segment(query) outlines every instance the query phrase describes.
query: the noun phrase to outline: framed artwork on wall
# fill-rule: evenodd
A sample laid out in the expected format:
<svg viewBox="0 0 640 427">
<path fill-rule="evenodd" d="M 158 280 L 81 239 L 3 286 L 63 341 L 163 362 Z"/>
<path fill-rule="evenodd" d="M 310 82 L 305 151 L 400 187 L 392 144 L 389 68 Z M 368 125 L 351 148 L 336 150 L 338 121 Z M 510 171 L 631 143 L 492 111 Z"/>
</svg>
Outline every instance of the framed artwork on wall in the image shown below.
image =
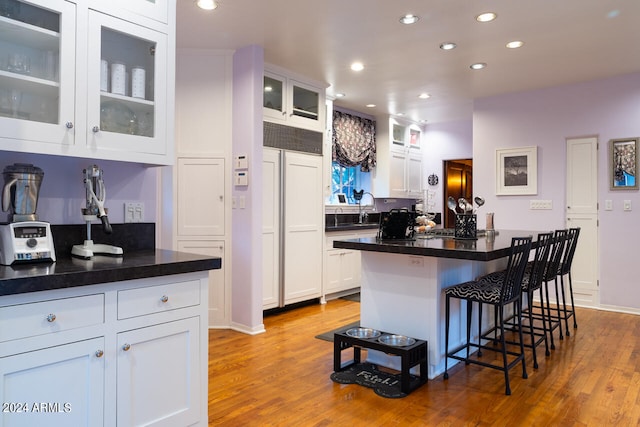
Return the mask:
<svg viewBox="0 0 640 427">
<path fill-rule="evenodd" d="M 637 151 L 639 138 L 626 138 L 624 139 L 613 139 L 609 141 L 609 154 L 609 182 L 611 190 L 639 190 L 637 177 L 638 169 Z"/>
<path fill-rule="evenodd" d="M 522 147 L 496 150 L 496 195 L 533 195 L 537 194 L 537 146 L 531 146 L 529 147 Z"/>
</svg>

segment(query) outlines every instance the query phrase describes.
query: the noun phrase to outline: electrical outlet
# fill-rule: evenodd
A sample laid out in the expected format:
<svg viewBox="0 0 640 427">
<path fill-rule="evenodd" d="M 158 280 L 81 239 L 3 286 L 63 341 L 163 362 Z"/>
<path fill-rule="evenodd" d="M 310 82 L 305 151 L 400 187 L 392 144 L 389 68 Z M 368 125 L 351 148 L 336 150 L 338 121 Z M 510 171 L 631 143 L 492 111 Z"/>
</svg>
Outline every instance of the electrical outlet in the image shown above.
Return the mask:
<svg viewBox="0 0 640 427">
<path fill-rule="evenodd" d="M 624 200 L 623 203 L 623 211 L 630 211 L 632 210 L 631 201 L 632 200 Z"/>
<path fill-rule="evenodd" d="M 124 223 L 135 223 L 144 221 L 144 203 L 140 202 L 126 202 L 124 205 Z"/>
<path fill-rule="evenodd" d="M 134 222 L 134 218 L 135 212 L 134 203 L 130 202 L 126 202 L 125 204 L 124 202 L 124 222 L 127 223 L 132 223 Z"/>
<path fill-rule="evenodd" d="M 608 199 L 606 200 L 605 201 L 605 210 L 609 211 L 613 210 L 613 204 L 612 200 Z"/>
<path fill-rule="evenodd" d="M 530 210 L 551 210 L 552 208 L 552 201 L 550 200 L 530 200 Z"/>
</svg>

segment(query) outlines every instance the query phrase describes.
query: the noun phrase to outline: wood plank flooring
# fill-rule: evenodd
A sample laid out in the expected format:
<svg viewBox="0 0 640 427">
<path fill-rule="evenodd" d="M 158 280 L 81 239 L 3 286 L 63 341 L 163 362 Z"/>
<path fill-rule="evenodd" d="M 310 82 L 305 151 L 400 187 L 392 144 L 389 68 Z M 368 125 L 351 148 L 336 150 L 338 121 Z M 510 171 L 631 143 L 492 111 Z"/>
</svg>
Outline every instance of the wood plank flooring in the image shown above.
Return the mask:
<svg viewBox="0 0 640 427">
<path fill-rule="evenodd" d="M 530 349 L 527 359 L 528 379 L 522 379 L 519 365 L 511 370 L 512 396 L 504 396 L 504 375 L 496 370 L 461 364 L 450 370 L 449 381 L 437 377 L 403 399 L 388 399 L 376 395 L 373 390 L 361 386 L 335 384 L 329 377 L 333 370 L 333 343 L 313 338 L 319 334 L 359 320 L 359 303 L 340 299 L 321 305 L 313 305 L 266 317 L 264 321 L 267 332 L 256 337 L 228 330 L 210 330 L 209 335 L 209 425 L 226 426 L 542 426 L 640 426 L 640 316 L 577 308 L 578 328 L 562 341 L 556 339 L 556 349 L 546 358 L 542 348 L 538 349 L 539 369 L 533 370 Z"/>
</svg>

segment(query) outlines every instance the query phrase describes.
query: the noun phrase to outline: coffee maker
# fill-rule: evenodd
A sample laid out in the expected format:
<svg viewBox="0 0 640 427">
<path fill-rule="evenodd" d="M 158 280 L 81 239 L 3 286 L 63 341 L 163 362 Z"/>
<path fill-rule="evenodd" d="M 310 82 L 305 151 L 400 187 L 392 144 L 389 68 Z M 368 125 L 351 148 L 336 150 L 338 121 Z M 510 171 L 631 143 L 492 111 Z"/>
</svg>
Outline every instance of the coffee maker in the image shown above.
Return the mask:
<svg viewBox="0 0 640 427">
<path fill-rule="evenodd" d="M 49 223 L 39 221 L 36 212 L 40 188 L 45 173 L 41 169 L 31 164 L 16 163 L 5 167 L 3 172 L 4 180 L 4 185 L 2 193 L 2 211 L 8 211 L 8 222 L 0 224 L 0 264 L 5 265 L 28 262 L 41 261 L 55 261 L 55 252 Z"/>
</svg>

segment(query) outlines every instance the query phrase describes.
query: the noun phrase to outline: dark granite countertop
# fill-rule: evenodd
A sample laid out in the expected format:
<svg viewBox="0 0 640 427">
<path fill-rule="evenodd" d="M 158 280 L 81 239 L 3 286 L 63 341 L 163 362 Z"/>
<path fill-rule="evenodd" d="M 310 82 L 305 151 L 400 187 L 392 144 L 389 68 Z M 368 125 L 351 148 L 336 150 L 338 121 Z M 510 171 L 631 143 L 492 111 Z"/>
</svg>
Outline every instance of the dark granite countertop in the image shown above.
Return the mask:
<svg viewBox="0 0 640 427">
<path fill-rule="evenodd" d="M 333 225 L 325 224 L 325 232 L 347 231 L 362 230 L 376 230 L 380 227 L 378 223 L 361 223 L 363 224 L 355 223 L 348 224 L 343 224 Z"/>
<path fill-rule="evenodd" d="M 203 256 L 187 253 L 156 249 L 137 251 L 125 252 L 124 257 L 95 256 L 90 260 L 85 260 L 68 257 L 58 258 L 57 262 L 47 263 L 36 263 L 8 266 L 0 266 L 0 296 L 81 286 L 95 284 L 203 271 L 221 268 L 221 258 Z"/>
<path fill-rule="evenodd" d="M 500 230 L 492 237 L 483 236 L 475 240 L 462 240 L 447 236 L 439 236 L 428 238 L 418 237 L 414 240 L 380 240 L 376 238 L 364 238 L 334 241 L 334 248 L 413 255 L 439 257 L 480 261 L 490 261 L 508 256 L 512 237 L 534 236 L 534 243 L 539 231 L 505 230 Z"/>
</svg>

